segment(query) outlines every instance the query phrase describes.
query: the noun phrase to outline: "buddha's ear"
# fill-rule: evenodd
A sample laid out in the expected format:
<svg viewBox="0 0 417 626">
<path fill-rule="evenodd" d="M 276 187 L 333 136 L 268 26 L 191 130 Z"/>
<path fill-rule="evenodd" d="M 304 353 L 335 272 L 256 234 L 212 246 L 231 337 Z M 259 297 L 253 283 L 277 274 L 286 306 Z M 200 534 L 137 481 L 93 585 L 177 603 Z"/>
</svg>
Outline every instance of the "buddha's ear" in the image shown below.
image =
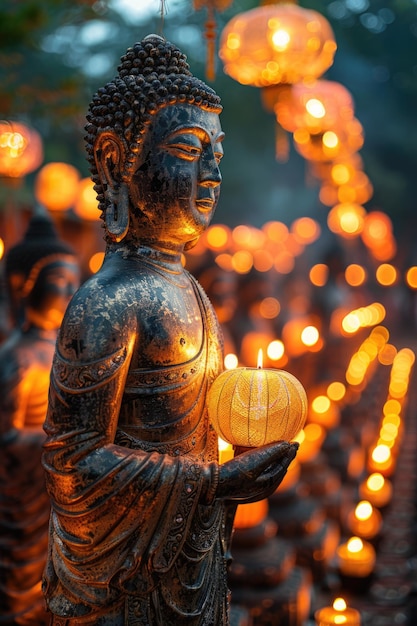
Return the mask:
<svg viewBox="0 0 417 626">
<path fill-rule="evenodd" d="M 97 138 L 95 145 L 95 157 L 96 165 L 100 180 L 103 187 L 106 202 L 105 217 L 106 228 L 110 236 L 113 240 L 118 242 L 122 240 L 128 231 L 129 223 L 129 203 L 128 188 L 126 184 L 122 179 L 122 169 L 124 165 L 126 156 L 126 147 L 124 143 L 118 136 L 111 132 L 103 132 Z"/>
</svg>

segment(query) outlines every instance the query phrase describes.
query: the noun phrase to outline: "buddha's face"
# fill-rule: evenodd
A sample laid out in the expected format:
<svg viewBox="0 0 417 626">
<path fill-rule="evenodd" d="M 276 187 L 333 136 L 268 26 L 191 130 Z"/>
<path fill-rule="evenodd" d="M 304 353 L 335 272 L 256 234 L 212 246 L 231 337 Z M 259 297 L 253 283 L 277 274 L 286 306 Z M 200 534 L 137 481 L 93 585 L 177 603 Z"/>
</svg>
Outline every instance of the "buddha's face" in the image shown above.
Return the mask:
<svg viewBox="0 0 417 626">
<path fill-rule="evenodd" d="M 27 316 L 31 322 L 46 329 L 54 329 L 60 326 L 66 309 L 69 302 L 79 285 L 80 281 L 80 276 L 79 267 L 76 259 L 66 256 L 61 259 L 56 260 L 42 269 L 28 298 L 28 305 Z"/>
<path fill-rule="evenodd" d="M 182 104 L 167 106 L 156 113 L 147 131 L 130 187 L 129 193 L 132 206 L 133 226 L 137 226 L 138 235 L 141 240 L 169 242 L 176 244 L 184 244 L 197 238 L 208 226 L 214 213 L 219 198 L 221 178 L 219 163 L 223 153 L 221 142 L 224 136 L 220 124 L 218 114 L 206 111 L 194 105 Z"/>
</svg>

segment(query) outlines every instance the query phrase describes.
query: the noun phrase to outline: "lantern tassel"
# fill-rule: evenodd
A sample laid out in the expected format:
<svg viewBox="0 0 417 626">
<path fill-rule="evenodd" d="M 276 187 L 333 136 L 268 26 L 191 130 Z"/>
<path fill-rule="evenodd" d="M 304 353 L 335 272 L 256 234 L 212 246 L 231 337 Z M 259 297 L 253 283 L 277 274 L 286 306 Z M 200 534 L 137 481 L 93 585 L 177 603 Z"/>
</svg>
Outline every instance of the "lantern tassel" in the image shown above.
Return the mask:
<svg viewBox="0 0 417 626">
<path fill-rule="evenodd" d="M 288 135 L 278 122 L 276 120 L 275 131 L 275 152 L 276 160 L 281 163 L 288 163 L 290 146 L 289 143 Z"/>
<path fill-rule="evenodd" d="M 206 73 L 207 80 L 211 81 L 215 81 L 215 52 L 216 30 L 216 23 L 213 6 L 208 8 L 209 12 L 208 19 L 205 24 L 206 31 L 205 32 L 205 37 L 207 41 Z"/>
</svg>

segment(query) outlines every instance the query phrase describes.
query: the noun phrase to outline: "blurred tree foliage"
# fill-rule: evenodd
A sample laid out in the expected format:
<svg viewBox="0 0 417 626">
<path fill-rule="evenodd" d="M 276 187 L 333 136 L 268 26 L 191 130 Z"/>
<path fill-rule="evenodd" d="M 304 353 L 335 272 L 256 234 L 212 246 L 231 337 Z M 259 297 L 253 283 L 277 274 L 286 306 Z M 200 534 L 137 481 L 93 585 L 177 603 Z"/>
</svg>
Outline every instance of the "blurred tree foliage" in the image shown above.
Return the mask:
<svg viewBox="0 0 417 626">
<path fill-rule="evenodd" d="M 146 18 L 119 11 L 123 0 L 3 0 L 0 9 L 0 118 L 24 120 L 42 132 L 45 146 L 45 161 L 60 160 L 70 162 L 87 175 L 83 143 L 85 113 L 93 92 L 113 76 L 120 57 L 128 46 L 150 32 L 161 32 L 186 52 L 193 72 L 204 78 L 205 54 L 204 23 L 207 18 L 206 10 L 194 11 L 191 0 L 164 0 L 165 13 L 163 21 L 157 9 Z M 324 77 L 341 83 L 351 92 L 355 102 L 355 114 L 365 129 L 365 145 L 361 151 L 365 170 L 374 185 L 374 195 L 366 209 L 382 209 L 390 215 L 399 231 L 406 231 L 410 239 L 413 232 L 410 226 L 415 223 L 415 180 L 417 169 L 417 5 L 415 0 L 298 0 L 300 6 L 318 11 L 328 19 L 335 33 L 338 48 L 334 64 Z M 318 200 L 318 186 L 311 183 L 305 162 L 291 148 L 288 163 L 275 162 L 274 118 L 262 109 L 259 90 L 239 85 L 224 74 L 219 60 L 214 87 L 222 97 L 224 108 L 222 123 L 227 135 L 226 150 L 223 168 L 224 183 L 218 213 L 218 220 L 234 225 L 244 220 L 259 225 L 270 219 L 282 219 L 287 222 L 301 215 L 308 214 L 324 222 L 327 210 Z M 235 0 L 230 8 L 217 16 L 219 33 L 230 17 L 260 5 L 256 0 Z M 142 7 L 148 0 L 136 0 Z"/>
</svg>

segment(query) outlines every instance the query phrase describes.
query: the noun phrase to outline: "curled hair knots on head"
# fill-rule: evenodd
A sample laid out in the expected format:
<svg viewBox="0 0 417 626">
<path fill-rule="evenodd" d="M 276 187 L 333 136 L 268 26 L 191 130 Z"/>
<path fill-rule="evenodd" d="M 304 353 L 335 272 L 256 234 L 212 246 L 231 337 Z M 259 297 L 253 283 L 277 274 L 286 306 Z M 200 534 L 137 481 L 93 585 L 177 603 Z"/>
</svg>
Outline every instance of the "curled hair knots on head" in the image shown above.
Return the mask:
<svg viewBox="0 0 417 626">
<path fill-rule="evenodd" d="M 87 114 L 86 135 L 86 148 L 92 179 L 95 185 L 99 207 L 102 212 L 106 209 L 105 191 L 99 177 L 95 160 L 95 143 L 99 134 L 107 130 L 115 132 L 123 142 L 126 148 L 126 159 L 124 164 L 122 177 L 127 181 L 131 175 L 144 133 L 154 114 L 161 108 L 176 102 L 194 104 L 200 107 L 217 112 L 221 111 L 220 99 L 213 89 L 192 75 L 185 55 L 171 43 L 156 35 L 150 35 L 128 49 L 121 59 L 117 76 L 94 95 Z"/>
<path fill-rule="evenodd" d="M 119 75 L 121 78 L 127 75 L 142 73 L 145 75 L 149 73 L 149 69 L 158 73 L 169 73 L 182 74 L 192 76 L 185 55 L 171 43 L 156 35 L 150 35 L 141 42 L 137 43 L 132 47 L 121 57 L 121 63 L 118 68 Z"/>
</svg>

